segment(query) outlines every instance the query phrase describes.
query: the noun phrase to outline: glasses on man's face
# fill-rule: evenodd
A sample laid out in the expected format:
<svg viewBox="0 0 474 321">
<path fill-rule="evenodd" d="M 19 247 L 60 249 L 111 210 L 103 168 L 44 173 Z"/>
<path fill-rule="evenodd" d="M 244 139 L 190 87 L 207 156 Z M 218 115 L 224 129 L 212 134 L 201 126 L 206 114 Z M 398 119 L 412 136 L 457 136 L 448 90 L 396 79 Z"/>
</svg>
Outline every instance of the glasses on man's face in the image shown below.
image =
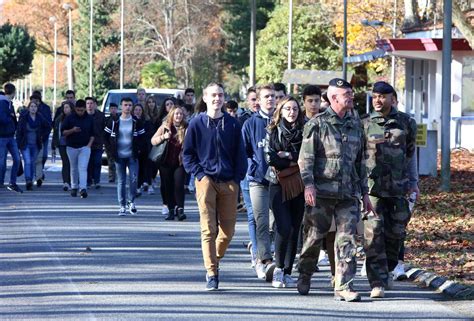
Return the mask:
<svg viewBox="0 0 474 321">
<path fill-rule="evenodd" d="M 299 108 L 297 107 L 288 107 L 286 106 L 281 108 L 284 110 L 290 112 L 290 111 L 297 112 L 299 111 Z"/>
</svg>

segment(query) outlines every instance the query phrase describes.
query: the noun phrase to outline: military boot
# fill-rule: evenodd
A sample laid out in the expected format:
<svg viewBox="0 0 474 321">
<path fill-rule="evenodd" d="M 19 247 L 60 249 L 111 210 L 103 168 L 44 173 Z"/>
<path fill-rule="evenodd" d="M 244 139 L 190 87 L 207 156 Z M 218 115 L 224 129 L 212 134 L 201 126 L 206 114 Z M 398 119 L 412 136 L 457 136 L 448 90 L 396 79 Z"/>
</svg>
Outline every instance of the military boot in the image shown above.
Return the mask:
<svg viewBox="0 0 474 321">
<path fill-rule="evenodd" d="M 297 282 L 297 289 L 300 295 L 306 295 L 309 293 L 311 284 L 311 275 L 309 274 L 300 273 Z"/>
<path fill-rule="evenodd" d="M 182 221 L 186 219 L 186 215 L 184 213 L 184 209 L 182 208 L 177 208 L 176 210 L 176 214 L 179 221 Z"/>
<path fill-rule="evenodd" d="M 350 287 L 349 288 L 342 290 L 335 290 L 334 295 L 335 300 L 340 301 L 352 302 L 356 302 L 361 300 L 361 297 L 359 293 L 355 291 Z"/>
<path fill-rule="evenodd" d="M 167 220 L 174 220 L 175 216 L 176 208 L 174 209 L 170 209 L 168 214 L 166 218 L 164 219 Z"/>
<path fill-rule="evenodd" d="M 384 298 L 384 287 L 374 287 L 371 291 L 370 297 L 373 298 Z"/>
</svg>

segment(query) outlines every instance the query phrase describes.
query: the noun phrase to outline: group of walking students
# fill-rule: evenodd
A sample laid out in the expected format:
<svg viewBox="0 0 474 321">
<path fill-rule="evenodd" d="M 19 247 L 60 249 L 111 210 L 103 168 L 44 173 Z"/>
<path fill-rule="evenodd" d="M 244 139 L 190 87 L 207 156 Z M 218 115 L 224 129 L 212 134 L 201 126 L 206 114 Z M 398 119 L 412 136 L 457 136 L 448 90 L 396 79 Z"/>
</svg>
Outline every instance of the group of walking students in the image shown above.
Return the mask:
<svg viewBox="0 0 474 321">
<path fill-rule="evenodd" d="M 94 154 L 94 143 L 105 145 L 110 164 L 116 167 L 119 215 L 137 214 L 135 202 L 139 189 L 152 188 L 152 179 L 159 169 L 164 211 L 169 219 L 184 220 L 184 188 L 188 174 L 194 184 L 200 219 L 202 252 L 206 274 L 206 290 L 213 291 L 219 288 L 219 265 L 233 237 L 238 206 L 247 209 L 251 262 L 258 278 L 270 282 L 274 288 L 296 288 L 301 295 L 309 294 L 312 274 L 316 271 L 321 248 L 325 247 L 329 255 L 335 299 L 351 302 L 362 300 L 353 285 L 356 272 L 356 234 L 363 221 L 365 269 L 371 288 L 371 298 L 382 298 L 393 286 L 393 280 L 405 278 L 403 260 L 405 231 L 411 215 L 406 196 L 412 193 L 419 195 L 415 153 L 416 123 L 410 116 L 397 110 L 397 96 L 393 87 L 384 81 L 375 83 L 372 90 L 373 113 L 361 116 L 354 110 L 352 85 L 343 79 L 335 78 L 330 81 L 327 91 L 323 94 L 318 86 L 308 85 L 303 89 L 302 107 L 297 99 L 287 94 L 283 84 L 268 84 L 250 88 L 247 93 L 247 109 L 238 115 L 235 101 L 226 101 L 222 84 L 212 83 L 205 87 L 202 98 L 191 117 L 189 108 L 179 105 L 170 97 L 159 109 L 144 92 L 137 95 L 145 104 L 134 104 L 131 98 L 122 98 L 120 115 L 116 106 L 110 105 L 110 117 L 99 120 L 93 97 L 75 101 L 67 99 L 58 110 L 54 124 L 53 148 L 59 148 L 63 164 L 70 164 L 70 181 L 63 171 L 64 188 L 71 187 L 71 196 L 87 197 L 87 166 L 99 159 L 99 153 Z M 157 149 L 165 143 L 166 148 L 158 169 L 149 157 L 152 149 Z M 26 123 L 28 142 L 34 125 L 35 107 L 30 103 Z M 89 177 L 96 187 L 100 185 L 100 170 L 97 177 L 92 170 Z M 294 262 L 298 251 L 298 280 L 292 278 Z M 129 172 L 129 189 L 126 193 L 127 167 Z M 240 194 L 244 205 L 239 205 Z"/>
</svg>

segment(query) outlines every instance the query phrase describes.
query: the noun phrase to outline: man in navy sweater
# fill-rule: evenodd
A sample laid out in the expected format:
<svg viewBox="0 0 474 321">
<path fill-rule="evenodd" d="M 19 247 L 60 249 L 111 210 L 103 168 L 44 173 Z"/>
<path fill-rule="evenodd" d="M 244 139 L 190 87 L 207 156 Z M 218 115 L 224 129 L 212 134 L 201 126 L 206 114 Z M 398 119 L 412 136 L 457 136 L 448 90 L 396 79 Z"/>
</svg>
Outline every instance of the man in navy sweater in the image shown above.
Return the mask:
<svg viewBox="0 0 474 321">
<path fill-rule="evenodd" d="M 185 137 L 183 151 L 183 164 L 187 172 L 195 177 L 196 194 L 200 215 L 202 252 L 206 271 L 206 290 L 211 291 L 218 289 L 219 279 L 219 262 L 223 257 L 229 245 L 234 233 L 236 220 L 237 196 L 240 181 L 244 178 L 247 165 L 239 122 L 233 117 L 222 111 L 224 100 L 224 90 L 222 86 L 216 83 L 211 83 L 204 89 L 203 96 L 204 101 L 207 105 L 207 112 L 199 114 L 191 120 Z"/>
<path fill-rule="evenodd" d="M 10 181 L 7 189 L 20 193 L 23 193 L 16 183 L 17 174 L 20 164 L 20 158 L 17 143 L 14 137 L 17 125 L 17 121 L 14 109 L 11 101 L 15 95 L 16 88 L 13 84 L 8 83 L 4 85 L 4 95 L 0 95 L 0 185 L 3 187 L 6 170 L 6 164 L 7 152 L 10 152 L 13 162 L 11 169 Z"/>
<path fill-rule="evenodd" d="M 248 169 L 247 176 L 249 181 L 250 195 L 256 227 L 257 253 L 256 273 L 258 278 L 268 282 L 272 281 L 275 266 L 272 261 L 271 245 L 269 221 L 269 182 L 264 178 L 268 169 L 268 165 L 265 159 L 264 147 L 267 127 L 270 122 L 275 106 L 275 93 L 273 85 L 262 85 L 257 87 L 257 100 L 260 107 L 259 111 L 255 113 L 244 123 L 242 131 L 246 154 L 250 164 Z"/>
</svg>

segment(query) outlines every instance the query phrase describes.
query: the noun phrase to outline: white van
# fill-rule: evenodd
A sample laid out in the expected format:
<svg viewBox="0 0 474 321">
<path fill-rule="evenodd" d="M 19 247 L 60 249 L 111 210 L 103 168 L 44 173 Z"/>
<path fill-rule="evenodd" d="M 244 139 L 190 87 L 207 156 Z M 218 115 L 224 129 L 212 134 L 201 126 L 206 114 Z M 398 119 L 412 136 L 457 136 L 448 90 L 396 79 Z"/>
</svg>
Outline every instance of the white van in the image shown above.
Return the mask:
<svg viewBox="0 0 474 321">
<path fill-rule="evenodd" d="M 120 103 L 122 98 L 126 97 L 130 97 L 134 104 L 138 101 L 136 93 L 138 89 L 112 89 L 107 92 L 104 97 L 102 101 L 102 105 L 100 110 L 104 112 L 107 116 L 109 113 L 109 105 L 112 103 L 118 104 L 120 112 Z M 184 90 L 178 89 L 145 89 L 147 95 L 153 95 L 157 102 L 157 107 L 161 106 L 162 102 L 168 97 L 173 96 L 173 97 L 183 99 L 184 95 Z"/>
</svg>

